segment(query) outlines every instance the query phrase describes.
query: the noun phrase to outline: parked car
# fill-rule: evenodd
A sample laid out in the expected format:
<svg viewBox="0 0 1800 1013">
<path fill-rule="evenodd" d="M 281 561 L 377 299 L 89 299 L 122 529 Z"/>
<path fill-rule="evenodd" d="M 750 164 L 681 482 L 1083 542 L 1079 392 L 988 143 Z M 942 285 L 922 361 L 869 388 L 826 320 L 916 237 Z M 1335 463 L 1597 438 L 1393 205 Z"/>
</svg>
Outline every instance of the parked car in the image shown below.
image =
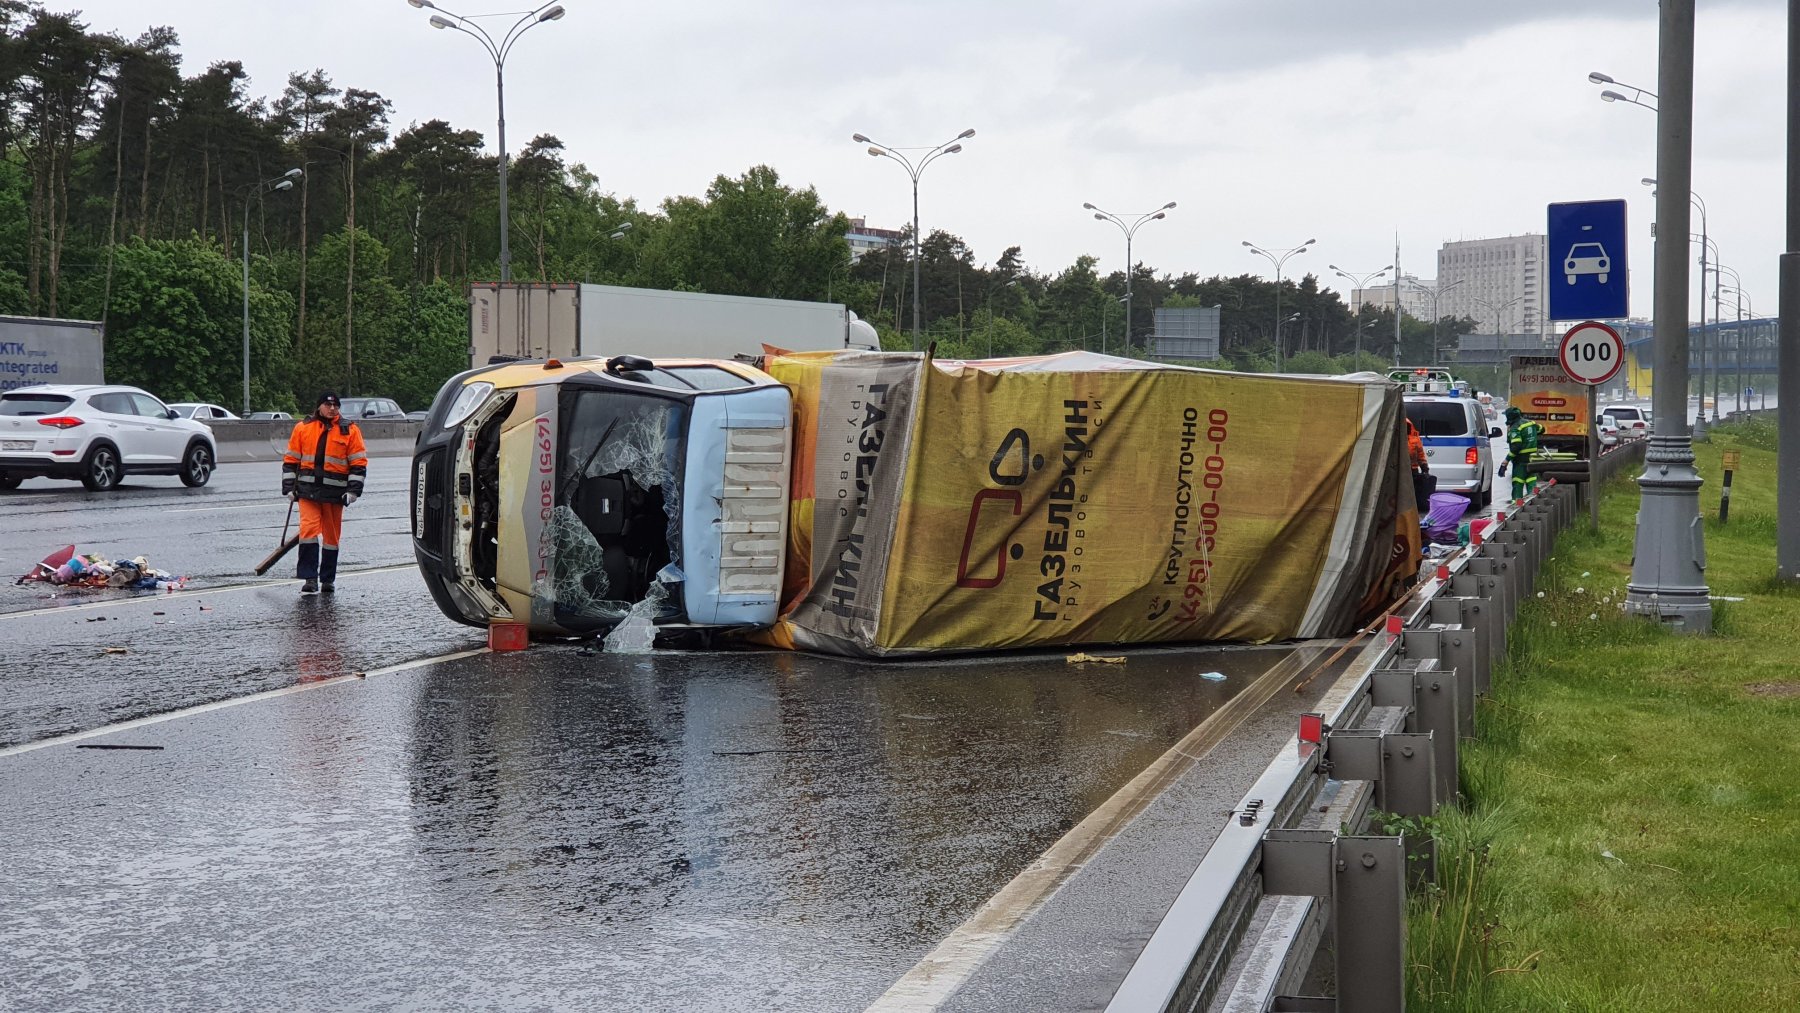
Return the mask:
<svg viewBox="0 0 1800 1013">
<path fill-rule="evenodd" d="M 1642 405 L 1621 405 L 1609 405 L 1603 409 L 1602 415 L 1611 417 L 1617 422 L 1622 438 L 1648 437 L 1652 426 L 1651 411 Z"/>
<path fill-rule="evenodd" d="M 222 407 L 215 404 L 197 403 L 174 403 L 167 406 L 172 410 L 178 412 L 181 417 L 195 419 L 202 421 L 213 419 L 226 419 L 237 420 L 239 416 Z"/>
<path fill-rule="evenodd" d="M 427 411 L 412 411 L 406 413 L 406 419 L 411 420 L 423 422 L 428 419 L 430 413 Z"/>
<path fill-rule="evenodd" d="M 277 421 L 292 420 L 294 416 L 284 411 L 257 411 L 250 414 L 247 420 L 256 421 Z"/>
<path fill-rule="evenodd" d="M 384 398 L 362 397 L 346 397 L 341 399 L 340 408 L 340 416 L 353 421 L 371 419 L 405 419 L 407 415 L 394 400 Z"/>
<path fill-rule="evenodd" d="M 143 390 L 127 386 L 39 385 L 0 393 L 0 490 L 16 489 L 25 478 L 79 479 L 89 491 L 112 490 L 126 474 L 175 475 L 190 488 L 205 485 L 216 466 L 216 446 L 210 430 L 202 422 L 187 418 Z"/>
<path fill-rule="evenodd" d="M 1492 501 L 1495 472 L 1490 439 L 1504 435 L 1498 427 L 1488 427 L 1482 405 L 1468 398 L 1432 395 L 1410 395 L 1405 398 L 1406 414 L 1420 434 L 1432 475 L 1437 477 L 1438 491 L 1462 493 L 1476 505 L 1487 505 Z"/>
<path fill-rule="evenodd" d="M 1611 416 L 1603 413 L 1595 419 L 1600 445 L 1604 447 L 1616 445 L 1621 437 L 1620 427 L 1615 419 Z"/>
</svg>

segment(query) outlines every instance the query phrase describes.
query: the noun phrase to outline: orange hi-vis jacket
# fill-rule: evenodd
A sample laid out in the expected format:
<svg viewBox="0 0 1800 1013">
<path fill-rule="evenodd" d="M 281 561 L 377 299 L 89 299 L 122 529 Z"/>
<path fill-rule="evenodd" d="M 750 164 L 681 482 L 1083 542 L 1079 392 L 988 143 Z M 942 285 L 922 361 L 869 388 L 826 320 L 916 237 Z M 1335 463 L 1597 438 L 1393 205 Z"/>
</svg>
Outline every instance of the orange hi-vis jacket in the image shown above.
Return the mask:
<svg viewBox="0 0 1800 1013">
<path fill-rule="evenodd" d="M 1408 451 L 1412 468 L 1416 471 L 1428 470 L 1427 456 L 1420 436 L 1413 422 L 1409 419 L 1406 419 Z"/>
<path fill-rule="evenodd" d="M 314 416 L 309 416 L 294 427 L 284 459 L 282 494 L 297 493 L 302 499 L 342 504 L 346 494 L 361 496 L 366 473 L 367 455 L 359 426 L 341 419 L 328 423 Z"/>
</svg>

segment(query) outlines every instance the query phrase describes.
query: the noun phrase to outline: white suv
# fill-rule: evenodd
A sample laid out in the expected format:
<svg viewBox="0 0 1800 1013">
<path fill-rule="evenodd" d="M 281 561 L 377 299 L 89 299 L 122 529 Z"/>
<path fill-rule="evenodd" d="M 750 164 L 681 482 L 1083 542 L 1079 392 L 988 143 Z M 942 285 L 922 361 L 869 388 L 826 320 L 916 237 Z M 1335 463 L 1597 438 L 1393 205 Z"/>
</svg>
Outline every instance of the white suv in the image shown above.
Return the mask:
<svg viewBox="0 0 1800 1013">
<path fill-rule="evenodd" d="M 24 479 L 32 477 L 79 479 L 91 492 L 113 489 L 127 473 L 174 475 L 190 488 L 206 484 L 215 468 L 216 448 L 211 432 L 203 423 L 186 418 L 140 388 L 123 386 L 38 385 L 0 393 L 0 490 L 15 490 Z"/>
</svg>

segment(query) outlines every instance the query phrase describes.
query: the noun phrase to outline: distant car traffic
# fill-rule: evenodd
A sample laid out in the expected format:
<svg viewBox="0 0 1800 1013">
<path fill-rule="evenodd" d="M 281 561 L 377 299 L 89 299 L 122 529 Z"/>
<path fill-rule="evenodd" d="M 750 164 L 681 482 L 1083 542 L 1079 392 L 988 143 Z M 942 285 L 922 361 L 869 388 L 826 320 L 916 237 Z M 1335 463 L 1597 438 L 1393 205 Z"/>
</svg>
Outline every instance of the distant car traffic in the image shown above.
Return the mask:
<svg viewBox="0 0 1800 1013">
<path fill-rule="evenodd" d="M 410 420 L 419 421 L 424 421 L 429 418 L 429 411 L 411 411 L 406 413 L 406 418 Z"/>
<path fill-rule="evenodd" d="M 1429 395 L 1410 395 L 1405 398 L 1406 415 L 1418 431 L 1433 475 L 1437 477 L 1437 489 L 1446 492 L 1455 492 L 1468 497 L 1473 505 L 1488 505 L 1493 499 L 1494 467 L 1490 439 L 1502 435 L 1500 429 L 1489 427 L 1482 406 L 1469 398 Z"/>
<path fill-rule="evenodd" d="M 202 422 L 213 419 L 228 419 L 235 420 L 240 417 L 217 404 L 197 403 L 172 403 L 167 407 L 177 412 L 184 418 L 196 419 Z"/>
<path fill-rule="evenodd" d="M 293 416 L 289 413 L 282 411 L 257 411 L 250 414 L 247 420 L 256 421 L 273 421 L 292 420 Z"/>
<path fill-rule="evenodd" d="M 1602 414 L 1596 418 L 1596 424 L 1600 445 L 1604 447 L 1616 445 L 1622 436 L 1618 422 L 1611 416 L 1606 414 Z"/>
<path fill-rule="evenodd" d="M 346 397 L 341 399 L 340 410 L 341 417 L 352 420 L 381 419 L 406 419 L 407 415 L 394 400 L 384 398 L 362 397 Z"/>
<path fill-rule="evenodd" d="M 1602 415 L 1611 417 L 1617 422 L 1621 437 L 1626 438 L 1645 437 L 1649 435 L 1652 424 L 1651 414 L 1648 408 L 1638 405 L 1620 405 L 1609 405 L 1602 410 Z"/>
<path fill-rule="evenodd" d="M 188 487 L 205 486 L 216 466 L 216 446 L 211 432 L 204 423 L 186 417 L 141 389 L 125 386 L 39 385 L 0 393 L 0 490 L 15 490 L 25 478 L 79 479 L 90 492 L 114 489 L 126 474 L 175 475 Z"/>
</svg>

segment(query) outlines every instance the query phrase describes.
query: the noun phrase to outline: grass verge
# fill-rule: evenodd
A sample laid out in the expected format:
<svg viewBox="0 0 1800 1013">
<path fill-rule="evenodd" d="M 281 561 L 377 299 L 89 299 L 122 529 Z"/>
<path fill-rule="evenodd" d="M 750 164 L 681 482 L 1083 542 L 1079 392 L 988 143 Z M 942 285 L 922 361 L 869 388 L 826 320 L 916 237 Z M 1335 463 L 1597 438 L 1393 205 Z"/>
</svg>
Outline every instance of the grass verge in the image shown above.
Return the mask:
<svg viewBox="0 0 1800 1013">
<path fill-rule="evenodd" d="M 1685 637 L 1619 611 L 1630 569 L 1638 495 L 1632 474 L 1606 489 L 1599 534 L 1590 533 L 1585 518 L 1562 535 L 1510 635 L 1510 655 L 1478 712 L 1478 738 L 1463 749 L 1464 808 L 1447 810 L 1431 822 L 1440 844 L 1440 882 L 1415 896 L 1410 913 L 1411 1009 L 1436 1011 L 1789 1010 L 1800 1008 L 1800 731 L 1800 591 L 1774 582 L 1775 458 L 1771 443 L 1755 427 L 1716 429 L 1711 443 L 1696 445 L 1712 594 L 1743 600 L 1714 602 L 1714 636 Z M 1728 526 L 1717 523 L 1721 451 L 1741 450 Z"/>
</svg>

